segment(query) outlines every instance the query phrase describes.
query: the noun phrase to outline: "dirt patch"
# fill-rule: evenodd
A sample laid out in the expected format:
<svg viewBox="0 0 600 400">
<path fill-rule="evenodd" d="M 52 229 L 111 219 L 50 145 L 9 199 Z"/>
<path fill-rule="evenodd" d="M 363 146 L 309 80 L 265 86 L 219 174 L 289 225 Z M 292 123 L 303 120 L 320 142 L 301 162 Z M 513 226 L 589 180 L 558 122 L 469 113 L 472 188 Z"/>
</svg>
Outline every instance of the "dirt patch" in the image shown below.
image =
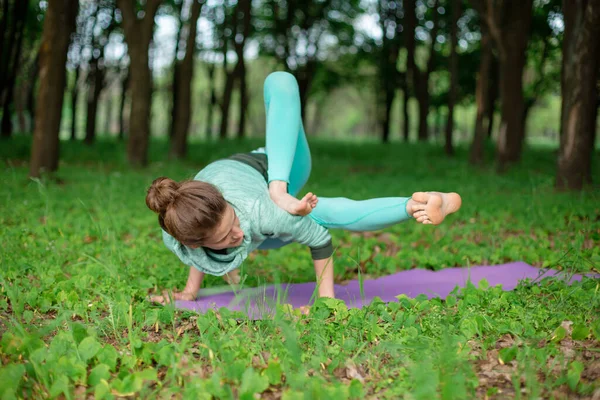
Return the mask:
<svg viewBox="0 0 600 400">
<path fill-rule="evenodd" d="M 503 335 L 496 343 L 494 348 L 484 353 L 479 343 L 469 340 L 470 356 L 477 359 L 472 363 L 479 380 L 479 385 L 477 389 L 477 398 L 496 399 L 512 398 L 516 396 L 514 382 L 515 377 L 520 382 L 521 394 L 527 395 L 528 390 L 524 376 L 516 360 L 512 360 L 508 362 L 503 362 L 500 351 L 510 347 L 521 347 L 522 343 L 515 339 L 510 335 Z M 600 389 L 588 396 L 582 396 L 574 392 L 565 384 L 553 389 L 551 393 L 542 386 L 547 373 L 556 378 L 564 375 L 570 363 L 576 360 L 581 362 L 585 366 L 581 376 L 581 381 L 585 383 L 599 382 L 600 378 L 600 353 L 595 350 L 600 344 L 595 340 L 575 341 L 565 337 L 558 345 L 560 356 L 549 356 L 544 366 L 538 366 L 537 378 L 542 391 L 541 398 L 547 398 L 552 397 L 560 399 L 588 399 L 593 400 L 600 399 Z M 536 347 L 540 348 L 549 345 L 546 341 L 540 341 Z"/>
</svg>

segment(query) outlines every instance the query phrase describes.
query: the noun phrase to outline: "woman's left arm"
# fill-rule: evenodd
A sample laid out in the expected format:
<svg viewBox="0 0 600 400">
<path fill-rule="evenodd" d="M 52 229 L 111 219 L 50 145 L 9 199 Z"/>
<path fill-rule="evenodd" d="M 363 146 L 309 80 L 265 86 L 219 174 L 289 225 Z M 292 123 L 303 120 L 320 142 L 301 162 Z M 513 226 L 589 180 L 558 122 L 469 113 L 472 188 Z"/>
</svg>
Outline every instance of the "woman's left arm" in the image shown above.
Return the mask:
<svg viewBox="0 0 600 400">
<path fill-rule="evenodd" d="M 333 260 L 331 256 L 325 259 L 313 260 L 317 280 L 317 284 L 319 297 L 328 297 L 335 298 L 334 287 L 334 275 Z"/>
</svg>

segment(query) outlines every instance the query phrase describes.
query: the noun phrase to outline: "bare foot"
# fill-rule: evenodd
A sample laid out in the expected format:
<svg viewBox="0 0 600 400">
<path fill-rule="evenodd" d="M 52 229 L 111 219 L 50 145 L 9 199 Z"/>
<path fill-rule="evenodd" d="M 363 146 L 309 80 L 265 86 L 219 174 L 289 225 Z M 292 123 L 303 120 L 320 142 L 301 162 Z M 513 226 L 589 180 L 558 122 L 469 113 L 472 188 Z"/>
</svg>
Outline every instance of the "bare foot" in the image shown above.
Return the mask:
<svg viewBox="0 0 600 400">
<path fill-rule="evenodd" d="M 431 224 L 438 225 L 444 220 L 446 216 L 459 210 L 462 203 L 461 197 L 456 193 L 426 192 L 417 192 L 412 195 L 412 199 L 417 203 L 412 206 L 413 214 L 417 221 L 426 224 Z"/>
<path fill-rule="evenodd" d="M 310 214 L 316 206 L 318 202 L 317 196 L 310 192 L 301 199 L 300 200 L 287 193 L 287 183 L 280 181 L 272 181 L 269 187 L 269 194 L 274 203 L 282 209 L 293 215 L 304 216 Z"/>
<path fill-rule="evenodd" d="M 164 305 L 169 303 L 173 300 L 177 300 L 192 301 L 196 299 L 197 295 L 192 293 L 184 292 L 172 292 L 172 296 L 167 290 L 163 290 L 162 295 L 155 295 L 150 297 L 150 302 L 158 303 Z"/>
</svg>

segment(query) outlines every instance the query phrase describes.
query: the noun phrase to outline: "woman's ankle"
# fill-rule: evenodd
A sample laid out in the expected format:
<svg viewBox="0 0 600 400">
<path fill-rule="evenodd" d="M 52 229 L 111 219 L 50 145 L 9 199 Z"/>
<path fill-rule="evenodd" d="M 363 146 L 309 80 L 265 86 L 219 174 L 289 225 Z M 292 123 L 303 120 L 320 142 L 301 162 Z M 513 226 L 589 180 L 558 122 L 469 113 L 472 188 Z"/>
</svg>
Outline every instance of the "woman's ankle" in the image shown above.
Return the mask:
<svg viewBox="0 0 600 400">
<path fill-rule="evenodd" d="M 275 196 L 279 196 L 287 194 L 287 187 L 288 183 L 284 181 L 276 180 L 272 180 L 274 181 L 269 182 L 269 192 L 272 197 Z"/>
</svg>

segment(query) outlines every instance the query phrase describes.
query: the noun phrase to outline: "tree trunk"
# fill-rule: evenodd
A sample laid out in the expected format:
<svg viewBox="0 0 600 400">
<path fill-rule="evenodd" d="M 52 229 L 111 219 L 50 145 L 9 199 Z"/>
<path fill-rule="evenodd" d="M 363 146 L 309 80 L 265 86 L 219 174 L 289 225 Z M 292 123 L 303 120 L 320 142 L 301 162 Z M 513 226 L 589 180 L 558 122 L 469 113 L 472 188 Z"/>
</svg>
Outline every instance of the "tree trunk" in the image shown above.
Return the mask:
<svg viewBox="0 0 600 400">
<path fill-rule="evenodd" d="M 10 137 L 12 134 L 12 118 L 14 106 L 13 102 L 14 98 L 15 83 L 17 72 L 20 62 L 25 24 L 27 16 L 28 6 L 28 0 L 22 0 L 15 3 L 15 9 L 13 25 L 14 27 L 14 37 L 10 40 L 15 42 L 14 51 L 9 56 L 10 66 L 4 88 L 5 90 L 4 94 L 3 115 L 1 125 L 1 131 L 2 137 Z"/>
<path fill-rule="evenodd" d="M 452 15 L 451 38 L 450 72 L 450 83 L 448 107 L 448 116 L 445 131 L 445 150 L 446 154 L 452 156 L 454 153 L 453 142 L 452 144 L 454 127 L 454 108 L 457 100 L 458 78 L 458 57 L 456 49 L 458 45 L 458 22 L 461 12 L 461 0 L 454 0 L 452 4 Z"/>
<path fill-rule="evenodd" d="M 178 97 L 175 102 L 177 105 L 175 112 L 173 127 L 173 135 L 171 141 L 171 146 L 169 154 L 171 158 L 184 158 L 187 151 L 187 138 L 189 130 L 191 111 L 191 85 L 193 78 L 195 45 L 196 45 L 197 22 L 203 3 L 198 0 L 194 0 L 191 7 L 191 14 L 188 24 L 188 33 L 184 58 L 180 65 L 178 73 L 178 87 L 176 91 Z"/>
<path fill-rule="evenodd" d="M 484 160 L 484 143 L 488 127 L 491 125 L 491 115 L 493 115 L 493 111 L 489 110 L 490 84 L 492 64 L 493 60 L 492 44 L 488 31 L 482 23 L 480 44 L 481 50 L 481 56 L 477 80 L 476 91 L 475 95 L 477 109 L 476 113 L 475 130 L 472 144 L 470 150 L 470 163 L 474 165 L 481 165 Z"/>
<path fill-rule="evenodd" d="M 121 84 L 121 95 L 119 107 L 119 132 L 118 136 L 119 140 L 123 140 L 125 137 L 125 112 L 124 114 L 126 100 L 127 96 L 127 92 L 129 87 L 130 71 L 130 67 L 127 70 L 126 76 L 122 79 Z"/>
<path fill-rule="evenodd" d="M 499 61 L 496 56 L 495 57 L 492 52 L 490 71 L 490 76 L 488 90 L 488 98 L 487 113 L 485 118 L 487 118 L 487 136 L 490 140 L 492 138 L 494 125 L 494 119 L 496 108 L 496 103 L 498 102 L 499 90 Z"/>
<path fill-rule="evenodd" d="M 72 112 L 71 129 L 71 134 L 70 138 L 72 141 L 76 140 L 77 128 L 76 130 L 77 124 L 77 106 L 79 90 L 79 81 L 81 66 L 78 65 L 75 70 L 75 75 L 73 85 L 71 89 L 71 108 Z"/>
<path fill-rule="evenodd" d="M 556 188 L 561 189 L 581 190 L 585 183 L 591 183 L 592 179 L 591 171 L 593 148 L 596 132 L 597 107 L 598 89 L 594 83 L 598 81 L 600 62 L 600 43 L 597 39 L 600 35 L 600 2 L 593 0 L 580 0 L 568 1 L 564 0 L 563 7 L 565 25 L 563 45 L 563 55 L 561 85 L 562 95 L 561 120 L 561 134 L 556 181 Z"/>
<path fill-rule="evenodd" d="M 134 166 L 146 166 L 148 159 L 148 149 L 150 133 L 150 119 L 152 84 L 152 76 L 149 65 L 149 45 L 152 38 L 154 26 L 154 18 L 162 0 L 148 0 L 142 18 L 138 18 L 134 8 L 134 2 L 123 0 L 116 0 L 121 11 L 125 35 L 131 60 L 130 65 L 131 71 L 136 71 L 130 75 L 131 93 L 131 111 L 129 121 L 129 136 L 127 148 L 127 152 L 129 163 Z"/>
<path fill-rule="evenodd" d="M 383 118 L 381 122 L 382 130 L 382 139 L 383 143 L 389 143 L 390 141 L 391 112 L 391 108 L 394 97 L 395 89 L 391 84 L 390 87 L 385 89 L 384 96 L 384 103 Z"/>
<path fill-rule="evenodd" d="M 488 10 L 492 16 L 501 12 L 502 17 L 499 21 L 497 17 L 489 17 L 488 27 L 499 49 L 500 62 L 499 66 L 500 78 L 501 115 L 501 123 L 498 136 L 498 170 L 503 171 L 508 164 L 516 162 L 520 160 L 525 134 L 525 128 L 523 124 L 524 101 L 522 76 L 526 60 L 526 50 L 529 39 L 532 13 L 533 0 L 525 0 L 518 2 L 506 2 L 501 10 L 494 9 Z"/>
<path fill-rule="evenodd" d="M 105 121 L 104 132 L 108 137 L 112 136 L 112 126 L 111 121 L 112 123 L 113 104 L 113 100 L 112 95 L 109 90 L 107 90 L 105 96 L 106 97 L 105 102 Z"/>
<path fill-rule="evenodd" d="M 172 93 L 171 123 L 169 132 L 169 136 L 172 140 L 175 130 L 175 124 L 178 96 L 177 92 L 179 83 L 179 61 L 178 56 L 183 34 L 183 27 L 184 27 L 182 10 L 183 10 L 184 1 L 182 0 L 175 8 L 176 12 L 179 17 L 178 21 L 179 25 L 176 37 L 176 41 L 174 54 L 173 71 L 173 79 L 171 87 Z"/>
<path fill-rule="evenodd" d="M 408 142 L 410 138 L 410 130 L 409 107 L 409 102 L 410 98 L 409 96 L 408 87 L 406 79 L 407 79 L 407 74 L 405 74 L 401 81 L 401 87 L 400 89 L 402 93 L 402 104 L 403 126 L 403 137 L 405 142 Z"/>
<path fill-rule="evenodd" d="M 2 12 L 0 15 L 0 47 L 1 45 L 0 52 L 0 104 L 3 104 L 3 100 L 5 91 L 6 78 L 10 72 L 11 68 L 11 57 L 14 44 L 15 43 L 14 38 L 16 26 L 16 19 L 14 15 L 11 15 L 11 2 L 7 0 L 3 0 L 1 4 L 2 8 Z M 12 3 L 12 9 L 13 13 L 16 13 L 16 5 Z M 8 31 L 8 38 L 4 37 Z"/>
<path fill-rule="evenodd" d="M 246 67 L 245 62 L 242 58 L 240 65 L 239 77 L 240 101 L 240 112 L 238 129 L 237 136 L 240 140 L 246 136 L 246 123 L 248 100 L 247 92 L 246 73 Z"/>
<path fill-rule="evenodd" d="M 429 110 L 429 94 L 427 88 L 423 83 L 424 77 L 420 77 L 416 79 L 418 83 L 415 84 L 416 94 L 417 102 L 418 100 L 419 116 L 418 139 L 420 141 L 427 141 L 429 137 L 428 126 L 427 122 Z M 418 70 L 415 75 L 422 75 Z"/>
<path fill-rule="evenodd" d="M 100 94 L 103 88 L 104 75 L 99 65 L 99 58 L 94 58 L 91 63 L 90 68 L 91 78 L 92 84 L 88 88 L 86 127 L 85 145 L 91 145 L 95 142 L 96 132 L 97 112 Z"/>
<path fill-rule="evenodd" d="M 226 139 L 228 135 L 229 123 L 229 119 L 231 99 L 235 81 L 236 74 L 233 72 L 228 72 L 225 66 L 225 84 L 222 97 L 221 98 L 221 114 L 220 135 L 220 139 Z"/>
<path fill-rule="evenodd" d="M 214 63 L 208 62 L 207 69 L 208 67 L 208 75 L 210 98 L 206 105 L 208 105 L 206 123 L 206 135 L 209 140 L 213 135 L 213 116 L 214 110 L 218 103 L 216 94 L 215 83 L 214 84 L 215 67 Z"/>
<path fill-rule="evenodd" d="M 239 83 L 240 93 L 240 113 L 237 137 L 242 139 L 245 135 L 246 125 L 246 112 L 248 103 L 246 77 L 246 66 L 244 52 L 247 39 L 250 34 L 251 20 L 251 0 L 242 0 L 240 10 L 243 15 L 241 16 L 242 26 L 242 40 L 236 47 L 236 51 L 239 65 L 237 78 Z"/>
<path fill-rule="evenodd" d="M 503 171 L 508 164 L 518 162 L 521 156 L 524 133 L 523 117 L 524 105 L 522 78 L 523 69 L 525 62 L 524 46 L 521 51 L 520 49 L 509 50 L 504 61 L 500 66 L 500 94 L 502 102 L 501 107 L 502 118 L 498 138 L 498 166 L 500 171 Z"/>
<path fill-rule="evenodd" d="M 36 101 L 35 103 L 36 91 L 36 86 L 39 74 L 39 61 L 41 49 L 37 51 L 37 54 L 32 66 L 29 77 L 27 97 L 26 102 L 26 106 L 30 116 L 31 124 L 30 128 L 32 133 L 35 129 L 36 115 L 35 116 Z"/>
<path fill-rule="evenodd" d="M 57 170 L 59 157 L 59 133 L 66 78 L 66 62 L 71 33 L 75 30 L 76 20 L 79 6 L 77 0 L 48 1 L 48 7 L 45 14 L 40 55 L 40 84 L 37 97 L 36 121 L 32 146 L 30 177 L 39 177 L 43 170 L 52 172 Z"/>
<path fill-rule="evenodd" d="M 434 50 L 434 45 L 437 37 L 439 14 L 437 10 L 438 1 L 434 0 L 432 8 L 433 12 L 433 25 L 431 29 L 431 42 L 429 48 L 429 57 L 425 70 L 422 72 L 416 64 L 415 45 L 415 35 L 417 23 L 416 12 L 416 0 L 406 0 L 406 23 L 407 39 L 406 43 L 407 53 L 407 71 L 412 78 L 414 89 L 414 93 L 419 105 L 419 118 L 418 141 L 428 141 L 428 135 L 427 118 L 429 110 L 430 100 L 428 84 L 430 74 L 433 68 Z"/>
</svg>

